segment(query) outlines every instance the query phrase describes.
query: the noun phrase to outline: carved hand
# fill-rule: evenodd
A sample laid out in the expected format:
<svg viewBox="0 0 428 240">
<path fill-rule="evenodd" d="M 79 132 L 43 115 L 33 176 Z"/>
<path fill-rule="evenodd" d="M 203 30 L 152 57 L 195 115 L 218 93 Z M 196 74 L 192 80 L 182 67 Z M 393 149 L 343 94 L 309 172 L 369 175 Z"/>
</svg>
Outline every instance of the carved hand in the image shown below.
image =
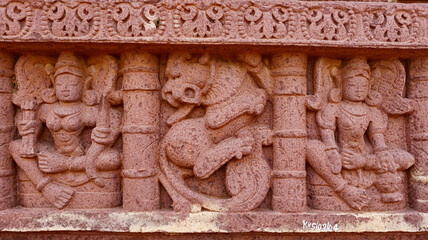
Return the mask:
<svg viewBox="0 0 428 240">
<path fill-rule="evenodd" d="M 95 142 L 99 144 L 108 145 L 112 143 L 113 141 L 113 137 L 110 128 L 107 128 L 95 127 L 92 131 L 91 139 Z"/>
<path fill-rule="evenodd" d="M 30 101 L 26 100 L 22 102 L 20 106 L 22 110 L 26 110 L 31 111 L 37 110 L 36 109 L 38 105 L 35 101 Z"/>
<path fill-rule="evenodd" d="M 344 168 L 349 170 L 354 169 L 361 169 L 365 167 L 367 162 L 365 157 L 363 155 L 348 149 L 344 149 L 342 153 L 342 163 Z"/>
<path fill-rule="evenodd" d="M 331 149 L 326 152 L 327 158 L 328 158 L 331 165 L 331 169 L 334 174 L 339 174 L 341 171 L 342 166 L 340 153 L 339 153 L 337 149 Z"/>
<path fill-rule="evenodd" d="M 57 173 L 62 172 L 68 170 L 67 163 L 67 157 L 64 156 L 60 154 L 53 153 L 46 151 L 41 151 L 41 152 L 37 154 L 38 158 L 39 167 L 42 172 L 49 173 Z"/>
<path fill-rule="evenodd" d="M 69 187 L 57 183 L 51 182 L 44 187 L 42 191 L 43 196 L 52 204 L 53 204 L 56 208 L 61 209 L 67 206 L 70 202 L 75 193 L 75 190 Z"/>
<path fill-rule="evenodd" d="M 38 120 L 23 120 L 18 124 L 20 124 L 19 133 L 21 136 L 25 136 L 31 134 L 36 134 L 39 130 L 41 127 L 41 122 Z"/>
<path fill-rule="evenodd" d="M 384 151 L 376 152 L 377 163 L 376 165 L 377 171 L 378 173 L 393 172 L 395 172 L 399 167 L 397 163 L 395 163 L 393 155 L 387 150 L 382 150 Z"/>
</svg>

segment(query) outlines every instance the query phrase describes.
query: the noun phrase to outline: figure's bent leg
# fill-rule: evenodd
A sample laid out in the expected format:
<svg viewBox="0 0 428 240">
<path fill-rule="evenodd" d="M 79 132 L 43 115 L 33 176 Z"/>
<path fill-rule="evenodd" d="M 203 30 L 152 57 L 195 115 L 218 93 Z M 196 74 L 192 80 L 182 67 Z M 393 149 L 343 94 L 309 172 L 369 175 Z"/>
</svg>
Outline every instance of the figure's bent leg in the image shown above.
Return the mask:
<svg viewBox="0 0 428 240">
<path fill-rule="evenodd" d="M 391 154 L 393 159 L 391 160 L 397 165 L 397 170 L 393 172 L 388 172 L 382 173 L 378 175 L 375 184 L 376 188 L 379 190 L 381 197 L 381 202 L 396 202 L 404 200 L 404 195 L 400 191 L 400 186 L 404 183 L 397 171 L 403 171 L 409 168 L 414 164 L 414 157 L 409 153 L 400 149 L 392 148 L 388 150 Z"/>
<path fill-rule="evenodd" d="M 348 184 L 341 174 L 334 174 L 330 163 L 325 152 L 325 148 L 324 144 L 320 141 L 316 140 L 309 140 L 307 150 L 307 160 L 310 166 L 314 169 L 316 173 L 320 175 L 334 191 L 340 195 L 344 201 L 345 201 L 353 208 L 360 210 L 364 207 L 368 205 L 370 199 L 364 190 L 364 189 L 359 188 Z"/>
<path fill-rule="evenodd" d="M 343 178 L 341 174 L 333 174 L 331 166 L 330 161 L 329 161 L 325 152 L 325 148 L 324 144 L 320 141 L 316 140 L 308 140 L 307 156 L 307 160 L 309 164 L 316 172 L 318 174 L 325 180 L 334 191 L 338 192 L 344 189 L 348 182 Z"/>
<path fill-rule="evenodd" d="M 68 205 L 75 193 L 74 189 L 68 187 L 57 183 L 52 182 L 50 178 L 46 176 L 40 171 L 36 158 L 22 158 L 19 153 L 19 150 L 21 146 L 21 140 L 15 140 L 10 145 L 10 151 L 13 158 L 19 167 L 19 168 L 23 170 L 30 180 L 36 185 L 36 189 L 41 192 L 44 197 L 53 205 L 57 208 L 61 209 Z"/>
<path fill-rule="evenodd" d="M 251 152 L 254 141 L 252 137 L 244 138 L 238 138 L 232 137 L 225 140 L 210 148 L 206 151 L 201 153 L 196 160 L 195 165 L 193 169 L 195 176 L 202 178 L 206 178 L 208 177 L 227 162 L 233 158 L 241 159 L 243 155 L 249 154 Z"/>
<path fill-rule="evenodd" d="M 101 171 L 109 171 L 116 170 L 120 168 L 121 160 L 121 155 L 119 151 L 115 149 L 107 149 L 101 153 L 97 159 L 96 158 L 95 165 L 96 169 L 100 170 Z"/>
</svg>

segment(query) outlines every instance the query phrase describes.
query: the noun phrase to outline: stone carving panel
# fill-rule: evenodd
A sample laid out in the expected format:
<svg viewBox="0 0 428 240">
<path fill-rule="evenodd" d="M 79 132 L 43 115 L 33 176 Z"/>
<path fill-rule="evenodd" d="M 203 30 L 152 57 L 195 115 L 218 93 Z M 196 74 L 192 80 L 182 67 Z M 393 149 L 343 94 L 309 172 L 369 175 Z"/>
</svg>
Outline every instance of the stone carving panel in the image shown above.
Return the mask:
<svg viewBox="0 0 428 240">
<path fill-rule="evenodd" d="M 307 160 L 310 166 L 308 179 L 310 187 L 311 206 L 317 209 L 338 210 L 346 210 L 350 208 L 358 210 L 392 210 L 405 208 L 407 199 L 406 184 L 404 171 L 414 164 L 414 156 L 402 149 L 388 146 L 385 139 L 385 134 L 388 124 L 388 115 L 409 114 L 413 109 L 413 102 L 408 99 L 403 99 L 402 94 L 405 81 L 405 72 L 402 63 L 397 59 L 373 62 L 371 68 L 365 58 L 354 58 L 342 62 L 336 59 L 320 58 L 315 62 L 314 79 L 314 95 L 308 98 L 308 107 L 317 111 L 316 116 L 316 125 L 320 136 L 319 140 L 312 139 L 308 141 Z"/>
<path fill-rule="evenodd" d="M 121 206 L 125 210 L 150 211 L 169 207 L 183 213 L 206 211 L 223 212 L 249 212 L 261 207 L 278 212 L 304 212 L 309 208 L 336 211 L 388 211 L 405 209 L 409 204 L 423 210 L 425 173 L 423 159 L 424 127 L 417 127 L 424 110 L 423 95 L 413 84 L 424 84 L 423 71 L 415 72 L 423 60 L 410 61 L 410 72 L 405 71 L 406 61 L 398 59 L 368 60 L 363 57 L 340 59 L 321 57 L 310 59 L 305 54 L 295 53 L 262 54 L 250 52 L 223 55 L 205 52 L 174 52 L 161 56 L 146 52 L 127 52 L 119 56 L 91 54 L 85 57 L 66 51 L 56 56 L 23 54 L 14 62 L 12 55 L 4 55 L 3 81 L 10 82 L 14 74 L 14 88 L 4 88 L 1 93 L 6 105 L 2 138 L 17 166 L 16 172 L 9 158 L 5 157 L 1 178 L 5 185 L 4 208 L 11 207 L 15 201 L 12 176 L 16 174 L 18 205 L 31 208 L 108 208 Z M 410 99 L 405 97 L 407 72 L 411 75 Z M 406 141 L 406 119 L 409 114 L 410 130 Z M 407 179 L 408 170 L 416 162 L 415 166 Z M 17 131 L 13 139 L 13 121 Z"/>
<path fill-rule="evenodd" d="M 166 121 L 171 127 L 167 132 L 161 143 L 159 160 L 160 174 L 160 181 L 172 198 L 174 210 L 188 212 L 201 211 L 201 207 L 213 211 L 239 212 L 244 211 L 249 211 L 257 207 L 265 198 L 270 186 L 270 167 L 263 154 L 262 147 L 272 144 L 272 133 L 269 127 L 257 122 L 257 117 L 263 113 L 268 97 L 267 93 L 272 91 L 272 80 L 266 72 L 267 68 L 258 54 L 242 54 L 235 58 L 224 58 L 207 54 L 200 56 L 187 53 L 173 53 L 169 55 L 166 67 L 166 76 L 168 80 L 162 88 L 162 98 L 177 109 Z M 188 178 L 207 179 L 225 165 L 225 175 L 222 183 L 212 183 L 204 188 L 216 187 L 214 184 L 225 184 L 228 193 L 228 197 L 220 197 L 202 193 L 193 189 L 185 183 Z M 193 111 L 202 111 L 199 117 L 192 117 Z"/>
<path fill-rule="evenodd" d="M 62 52 L 58 58 L 28 55 L 21 56 L 15 66 L 17 90 L 12 99 L 18 107 L 15 121 L 21 138 L 12 142 L 10 146 L 11 155 L 19 167 L 18 178 L 18 191 L 20 204 L 25 207 L 49 207 L 53 206 L 59 209 L 67 207 L 74 208 L 92 208 L 113 207 L 121 204 L 121 192 L 119 170 L 121 163 L 121 152 L 116 143 L 120 133 L 122 111 L 120 105 L 120 94 L 116 91 L 118 64 L 114 57 L 107 55 L 90 57 L 86 62 L 80 57 L 70 52 Z"/>
</svg>

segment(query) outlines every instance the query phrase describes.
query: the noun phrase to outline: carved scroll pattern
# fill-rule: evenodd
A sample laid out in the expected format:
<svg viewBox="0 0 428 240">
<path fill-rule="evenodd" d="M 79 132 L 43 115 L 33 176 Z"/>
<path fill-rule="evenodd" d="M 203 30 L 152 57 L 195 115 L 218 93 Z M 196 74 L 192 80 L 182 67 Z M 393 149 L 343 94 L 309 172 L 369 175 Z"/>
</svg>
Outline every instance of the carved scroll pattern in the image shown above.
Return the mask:
<svg viewBox="0 0 428 240">
<path fill-rule="evenodd" d="M 243 18 L 240 27 L 239 32 L 244 36 L 248 37 L 261 39 L 262 38 L 274 38 L 279 39 L 287 37 L 287 36 L 292 37 L 293 32 L 295 29 L 295 21 L 293 12 L 289 8 L 282 6 L 276 6 L 270 9 L 265 11 L 261 8 L 255 6 L 251 6 L 246 8 L 242 14 Z"/>
<path fill-rule="evenodd" d="M 306 39 L 327 40 L 345 40 L 350 39 L 354 36 L 356 29 L 356 16 L 353 10 L 347 9 L 326 9 L 315 8 L 311 9 L 306 9 L 301 20 L 302 26 L 301 26 L 303 34 Z"/>
<path fill-rule="evenodd" d="M 156 31 L 157 26 L 155 25 L 159 23 L 159 12 L 158 8 L 152 5 L 133 4 L 125 3 L 121 3 L 116 5 L 111 9 L 109 9 L 107 28 L 110 36 L 129 37 L 141 37 L 154 35 Z"/>
<path fill-rule="evenodd" d="M 83 3 L 79 3 L 72 1 L 67 3 L 60 2 L 56 2 L 52 4 L 47 3 L 43 7 L 41 22 L 41 27 L 44 35 L 49 36 L 53 36 L 63 38 L 88 38 L 96 34 L 100 27 L 100 9 L 97 4 Z"/>
<path fill-rule="evenodd" d="M 32 9 L 28 3 L 23 3 L 13 2 L 2 6 L 0 5 L 0 38 L 20 37 L 28 33 L 33 23 L 33 13 Z"/>
<path fill-rule="evenodd" d="M 417 19 L 417 15 L 415 11 L 406 11 L 402 10 L 390 11 L 378 9 L 368 13 L 364 14 L 364 30 L 366 35 L 369 40 L 372 40 L 384 42 L 412 42 L 416 40 L 419 29 L 419 24 Z"/>
<path fill-rule="evenodd" d="M 241 1 L 231 1 L 223 2 L 209 1 L 202 3 L 198 1 L 161 1 L 157 3 L 141 2 L 130 2 L 122 0 L 108 1 L 83 0 L 67 1 L 47 1 L 41 3 L 21 1 L 5 1 L 0 6 L 0 15 L 4 20 L 0 25 L 0 39 L 18 38 L 25 40 L 53 39 L 64 40 L 68 39 L 81 40 L 97 37 L 95 41 L 118 41 L 122 40 L 133 41 L 157 41 L 162 40 L 178 42 L 191 38 L 195 41 L 217 41 L 234 42 L 246 39 L 254 41 L 267 40 L 273 43 L 285 42 L 289 44 L 315 41 L 321 43 L 335 44 L 343 42 L 380 45 L 387 42 L 399 45 L 418 43 L 426 43 L 425 29 L 427 14 L 426 6 L 413 4 L 359 3 L 348 4 L 326 3 L 321 6 L 317 2 L 297 1 L 285 1 L 272 4 L 249 3 Z M 41 18 L 35 18 L 33 23 L 33 14 L 40 14 Z M 41 26 L 40 28 L 30 28 L 34 25 Z"/>
<path fill-rule="evenodd" d="M 225 14 L 223 7 L 218 5 L 212 5 L 205 10 L 199 9 L 195 6 L 191 5 L 179 5 L 174 12 L 174 27 L 178 35 L 182 35 L 186 37 L 214 37 L 221 36 L 224 31 L 224 27 L 222 22 Z"/>
</svg>

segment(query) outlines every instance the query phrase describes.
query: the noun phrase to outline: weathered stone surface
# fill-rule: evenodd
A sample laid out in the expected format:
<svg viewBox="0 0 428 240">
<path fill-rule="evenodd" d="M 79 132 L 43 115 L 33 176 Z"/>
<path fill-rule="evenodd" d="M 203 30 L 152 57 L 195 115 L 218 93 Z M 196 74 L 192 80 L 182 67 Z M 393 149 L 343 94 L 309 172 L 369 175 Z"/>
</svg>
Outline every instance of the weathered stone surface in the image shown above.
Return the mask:
<svg viewBox="0 0 428 240">
<path fill-rule="evenodd" d="M 427 108 L 428 5 L 417 1 L 227 1 L 207 0 L 203 1 L 51 0 L 41 1 L 3 0 L 0 4 L 0 236 L 5 239 L 31 236 L 58 238 L 116 238 L 131 239 L 139 237 L 170 238 L 170 234 L 192 238 L 217 238 L 228 232 L 230 239 L 239 238 L 313 237 L 317 233 L 324 237 L 369 237 L 425 238 L 428 231 L 428 181 Z"/>
</svg>

